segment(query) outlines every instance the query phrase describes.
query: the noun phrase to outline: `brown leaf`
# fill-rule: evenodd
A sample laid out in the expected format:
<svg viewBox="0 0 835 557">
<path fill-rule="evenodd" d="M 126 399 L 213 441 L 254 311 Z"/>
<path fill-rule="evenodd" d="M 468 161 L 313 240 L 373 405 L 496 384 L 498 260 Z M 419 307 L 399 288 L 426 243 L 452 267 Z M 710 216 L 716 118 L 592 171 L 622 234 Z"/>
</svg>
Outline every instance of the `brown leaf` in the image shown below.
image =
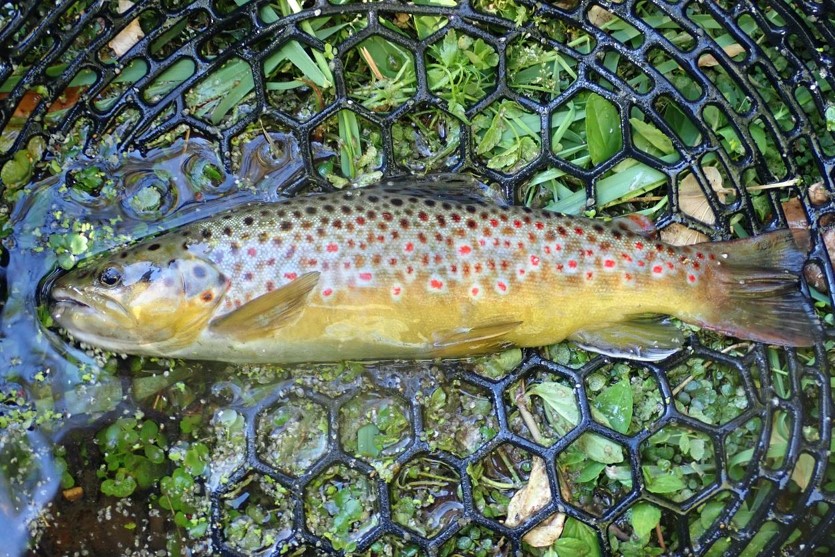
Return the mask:
<svg viewBox="0 0 835 557">
<path fill-rule="evenodd" d="M 691 229 L 679 223 L 673 223 L 666 227 L 660 231 L 660 237 L 665 243 L 676 246 L 682 246 L 695 244 L 709 241 L 711 239 L 701 232 Z"/>
<path fill-rule="evenodd" d="M 588 19 L 591 24 L 597 27 L 600 27 L 606 23 L 614 18 L 614 15 L 610 12 L 599 6 L 595 5 L 588 12 Z"/>
<path fill-rule="evenodd" d="M 700 57 L 698 61 L 698 67 L 713 67 L 718 65 L 719 63 L 712 54 L 705 54 Z M 733 43 L 723 48 L 726 54 L 731 58 L 745 52 L 745 48 L 737 43 Z"/>
<path fill-rule="evenodd" d="M 682 212 L 706 224 L 711 225 L 715 224 L 715 216 L 711 207 L 694 174 L 690 174 L 681 181 L 679 188 L 679 204 Z M 721 202 L 725 200 L 726 192 L 723 187 L 723 178 L 717 167 L 701 167 L 711 187 L 717 194 Z"/>
<path fill-rule="evenodd" d="M 115 53 L 117 57 L 121 57 L 128 51 L 141 39 L 145 36 L 141 28 L 138 17 L 133 20 L 114 37 L 108 44 L 111 50 Z M 118 9 L 119 13 L 123 13 L 132 7 L 133 3 L 129 0 L 119 0 Z"/>
<path fill-rule="evenodd" d="M 508 527 L 516 527 L 545 506 L 551 502 L 551 493 L 544 461 L 536 456 L 533 460 L 531 472 L 527 484 L 515 493 L 508 505 L 507 516 L 505 523 Z M 548 517 L 528 532 L 523 538 L 525 542 L 534 547 L 546 547 L 552 545 L 561 535 L 566 517 L 564 513 L 554 513 Z"/>
</svg>

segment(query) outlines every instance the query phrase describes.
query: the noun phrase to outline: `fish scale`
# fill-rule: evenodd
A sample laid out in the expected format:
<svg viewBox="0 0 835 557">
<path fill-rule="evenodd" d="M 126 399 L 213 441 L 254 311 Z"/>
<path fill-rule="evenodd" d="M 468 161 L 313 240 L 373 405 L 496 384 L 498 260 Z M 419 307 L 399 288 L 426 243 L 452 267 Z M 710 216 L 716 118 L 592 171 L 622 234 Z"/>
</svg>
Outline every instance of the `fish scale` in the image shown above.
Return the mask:
<svg viewBox="0 0 835 557">
<path fill-rule="evenodd" d="M 51 293 L 54 319 L 81 340 L 120 352 L 225 361 L 283 363 L 367 359 L 460 357 L 510 346 L 542 346 L 569 339 L 605 354 L 651 360 L 663 359 L 683 346 L 683 334 L 667 322 L 646 320 L 647 315 L 666 315 L 743 338 L 806 347 L 823 336 L 809 301 L 796 286 L 804 260 L 790 231 L 780 231 L 745 240 L 676 247 L 657 241 L 644 223 L 628 218 L 604 222 L 501 204 L 459 179 L 448 185 L 435 181 L 395 186 L 381 186 L 247 205 L 140 242 L 99 259 L 58 279 Z"/>
<path fill-rule="evenodd" d="M 278 205 L 257 204 L 223 216 L 219 221 L 196 225 L 187 230 L 188 236 L 201 239 L 185 246 L 204 252 L 233 284 L 222 308 L 229 311 L 310 271 L 322 274 L 314 294 L 323 302 L 337 303 L 354 289 L 369 288 L 387 289 L 393 302 L 412 296 L 438 295 L 463 296 L 487 303 L 498 297 L 510 296 L 527 281 L 546 283 L 551 288 L 582 285 L 591 289 L 610 288 L 615 281 L 626 287 L 637 287 L 648 280 L 676 281 L 683 286 L 697 286 L 708 267 L 704 262 L 715 255 L 686 247 L 676 250 L 638 235 L 623 221 L 608 225 L 596 221 L 563 217 L 547 212 L 536 213 L 528 208 L 490 206 L 482 201 L 441 201 L 431 198 L 423 199 L 388 188 L 372 192 L 347 192 L 337 197 L 319 196 L 295 199 Z"/>
</svg>

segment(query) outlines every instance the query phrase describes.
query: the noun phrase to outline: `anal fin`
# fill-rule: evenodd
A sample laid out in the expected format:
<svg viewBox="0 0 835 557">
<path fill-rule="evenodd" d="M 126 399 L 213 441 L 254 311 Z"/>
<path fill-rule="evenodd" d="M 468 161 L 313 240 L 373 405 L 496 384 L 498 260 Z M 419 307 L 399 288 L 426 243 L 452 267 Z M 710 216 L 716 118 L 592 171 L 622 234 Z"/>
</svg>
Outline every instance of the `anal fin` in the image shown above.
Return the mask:
<svg viewBox="0 0 835 557">
<path fill-rule="evenodd" d="M 511 332 L 521 325 L 521 321 L 506 321 L 475 327 L 460 328 L 436 333 L 429 356 L 437 358 L 462 357 L 471 354 L 493 351 L 505 347 L 510 344 L 506 337 Z"/>
<path fill-rule="evenodd" d="M 269 333 L 284 326 L 294 318 L 306 305 L 309 292 L 315 287 L 319 279 L 319 272 L 311 272 L 300 276 L 288 284 L 278 289 L 259 296 L 235 310 L 214 320 L 210 324 L 211 329 L 217 333 L 241 339 L 246 339 Z"/>
<path fill-rule="evenodd" d="M 643 361 L 659 361 L 673 354 L 682 348 L 685 340 L 681 331 L 667 320 L 655 319 L 642 319 L 617 323 L 601 328 L 576 331 L 567 338 L 573 341 L 583 348 L 606 355 L 611 356 Z"/>
</svg>

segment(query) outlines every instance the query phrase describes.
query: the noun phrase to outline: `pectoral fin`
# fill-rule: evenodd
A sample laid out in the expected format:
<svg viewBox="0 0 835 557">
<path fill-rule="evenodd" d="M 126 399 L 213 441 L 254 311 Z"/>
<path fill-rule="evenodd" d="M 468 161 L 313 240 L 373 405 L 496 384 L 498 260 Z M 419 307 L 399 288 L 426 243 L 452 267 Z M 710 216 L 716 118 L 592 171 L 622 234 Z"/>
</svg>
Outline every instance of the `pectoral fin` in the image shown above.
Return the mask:
<svg viewBox="0 0 835 557">
<path fill-rule="evenodd" d="M 312 272 L 302 275 L 288 284 L 276 290 L 267 293 L 254 299 L 235 310 L 211 322 L 210 327 L 214 332 L 242 339 L 250 338 L 271 332 L 284 326 L 294 318 L 306 306 L 308 294 L 317 285 L 319 278 L 319 272 Z"/>
<path fill-rule="evenodd" d="M 629 231 L 649 239 L 658 239 L 658 231 L 653 221 L 645 216 L 636 213 L 620 217 L 616 217 L 612 221 L 613 224 L 625 231 Z"/>
<path fill-rule="evenodd" d="M 578 331 L 567 337 L 583 348 L 606 355 L 644 361 L 659 361 L 673 354 L 682 348 L 685 341 L 681 331 L 667 320 L 639 320 L 619 323 L 603 328 Z"/>
<path fill-rule="evenodd" d="M 460 357 L 476 353 L 497 350 L 510 344 L 506 336 L 522 323 L 518 321 L 508 321 L 470 328 L 460 328 L 436 333 L 429 356 L 439 358 Z"/>
</svg>

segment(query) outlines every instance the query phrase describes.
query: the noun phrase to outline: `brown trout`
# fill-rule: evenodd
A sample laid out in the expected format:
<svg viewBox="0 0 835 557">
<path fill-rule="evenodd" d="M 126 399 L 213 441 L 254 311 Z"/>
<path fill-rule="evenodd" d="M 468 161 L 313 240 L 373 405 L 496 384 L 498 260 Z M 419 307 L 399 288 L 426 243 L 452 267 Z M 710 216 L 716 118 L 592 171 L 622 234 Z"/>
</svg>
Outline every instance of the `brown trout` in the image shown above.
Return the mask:
<svg viewBox="0 0 835 557">
<path fill-rule="evenodd" d="M 788 230 L 743 240 L 675 247 L 660 242 L 628 219 L 605 222 L 500 204 L 464 176 L 445 176 L 438 179 L 386 185 L 247 205 L 145 240 L 92 261 L 57 279 L 50 292 L 52 316 L 77 340 L 117 352 L 244 363 L 283 363 L 462 357 L 510 346 L 542 346 L 568 339 L 605 354 L 648 360 L 664 359 L 683 345 L 683 334 L 669 322 L 648 316 L 666 316 L 746 339 L 788 346 L 809 346 L 823 335 L 810 303 L 797 286 L 804 258 Z"/>
</svg>

